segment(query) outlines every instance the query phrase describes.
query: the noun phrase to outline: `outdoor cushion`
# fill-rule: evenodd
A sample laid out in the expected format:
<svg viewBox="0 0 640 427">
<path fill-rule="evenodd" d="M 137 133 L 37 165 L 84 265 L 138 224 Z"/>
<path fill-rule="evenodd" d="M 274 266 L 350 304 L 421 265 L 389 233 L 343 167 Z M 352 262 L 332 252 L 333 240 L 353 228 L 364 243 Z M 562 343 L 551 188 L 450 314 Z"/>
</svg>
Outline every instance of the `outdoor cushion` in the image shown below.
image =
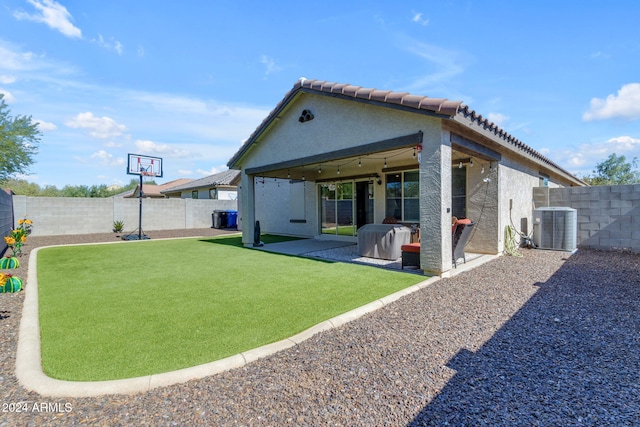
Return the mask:
<svg viewBox="0 0 640 427">
<path fill-rule="evenodd" d="M 420 243 L 409 243 L 411 244 L 406 244 L 401 246 L 401 249 L 403 252 L 420 253 Z"/>
<path fill-rule="evenodd" d="M 472 222 L 470 219 L 466 218 L 462 218 L 457 220 L 456 220 L 452 226 L 452 234 L 455 232 L 457 225 L 462 224 L 471 224 Z"/>
</svg>

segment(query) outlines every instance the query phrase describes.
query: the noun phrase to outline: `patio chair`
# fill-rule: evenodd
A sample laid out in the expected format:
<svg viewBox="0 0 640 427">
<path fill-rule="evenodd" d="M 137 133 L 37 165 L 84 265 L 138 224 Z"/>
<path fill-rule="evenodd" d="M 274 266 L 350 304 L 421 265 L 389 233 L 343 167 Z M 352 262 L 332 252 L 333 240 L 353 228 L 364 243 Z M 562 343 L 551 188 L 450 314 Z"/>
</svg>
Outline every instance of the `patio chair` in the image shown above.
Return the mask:
<svg viewBox="0 0 640 427">
<path fill-rule="evenodd" d="M 466 257 L 464 249 L 468 242 L 475 225 L 475 222 L 464 223 L 459 220 L 454 228 L 452 239 L 452 245 L 453 259 L 454 267 L 457 267 L 457 260 L 462 258 L 466 264 Z"/>
</svg>

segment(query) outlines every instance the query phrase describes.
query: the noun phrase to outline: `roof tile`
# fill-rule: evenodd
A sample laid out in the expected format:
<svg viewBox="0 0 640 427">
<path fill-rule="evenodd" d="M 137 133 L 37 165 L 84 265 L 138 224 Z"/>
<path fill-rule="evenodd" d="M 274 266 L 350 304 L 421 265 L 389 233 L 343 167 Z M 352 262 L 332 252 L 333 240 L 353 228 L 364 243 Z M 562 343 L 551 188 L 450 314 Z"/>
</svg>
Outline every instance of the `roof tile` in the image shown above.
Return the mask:
<svg viewBox="0 0 640 427">
<path fill-rule="evenodd" d="M 360 88 L 360 86 L 357 86 L 349 85 L 343 88 L 342 94 L 347 96 L 356 97 L 356 95 L 358 91 Z"/>
<path fill-rule="evenodd" d="M 414 108 L 419 109 L 421 101 L 425 98 L 424 96 L 414 95 L 409 94 L 405 96 L 404 96 L 402 100 L 402 104 L 406 106 Z"/>
<path fill-rule="evenodd" d="M 370 99 L 375 101 L 386 102 L 386 98 L 389 93 L 391 93 L 391 91 L 378 90 L 374 90 L 371 94 Z"/>
</svg>

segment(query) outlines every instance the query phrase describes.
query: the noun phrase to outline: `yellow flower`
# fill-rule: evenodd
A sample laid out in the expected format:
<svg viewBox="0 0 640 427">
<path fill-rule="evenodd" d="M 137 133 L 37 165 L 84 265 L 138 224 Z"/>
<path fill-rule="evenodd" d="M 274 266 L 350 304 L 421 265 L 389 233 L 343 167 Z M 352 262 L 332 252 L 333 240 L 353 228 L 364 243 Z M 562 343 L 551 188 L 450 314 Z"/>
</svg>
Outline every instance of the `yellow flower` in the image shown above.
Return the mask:
<svg viewBox="0 0 640 427">
<path fill-rule="evenodd" d="M 23 225 L 21 224 L 25 223 L 25 219 L 20 219 L 18 222 L 19 225 Z"/>
<path fill-rule="evenodd" d="M 7 236 L 3 238 L 7 244 L 7 245 L 11 246 L 15 244 L 16 242 L 16 241 L 13 237 L 9 236 Z"/>
<path fill-rule="evenodd" d="M 22 235 L 24 236 L 21 236 L 21 242 L 24 243 L 26 242 L 26 236 Z"/>
<path fill-rule="evenodd" d="M 27 225 L 31 225 L 32 224 L 32 220 L 28 219 L 25 219 L 24 221 Z"/>
<path fill-rule="evenodd" d="M 8 278 L 7 277 L 4 273 L 0 273 L 0 286 L 3 286 L 6 282 Z"/>
</svg>

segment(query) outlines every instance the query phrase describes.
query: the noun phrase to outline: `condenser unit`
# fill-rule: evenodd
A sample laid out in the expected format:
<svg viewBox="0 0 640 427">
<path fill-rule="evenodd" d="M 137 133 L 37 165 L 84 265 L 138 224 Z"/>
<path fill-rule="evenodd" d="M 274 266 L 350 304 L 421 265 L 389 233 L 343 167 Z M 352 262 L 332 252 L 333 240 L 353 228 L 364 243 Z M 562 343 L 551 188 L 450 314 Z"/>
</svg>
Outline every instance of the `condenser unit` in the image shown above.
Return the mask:
<svg viewBox="0 0 640 427">
<path fill-rule="evenodd" d="M 533 216 L 534 225 L 533 236 L 534 242 L 538 248 L 567 251 L 575 251 L 577 246 L 577 213 L 576 209 L 565 207 L 547 207 L 534 209 Z"/>
</svg>

